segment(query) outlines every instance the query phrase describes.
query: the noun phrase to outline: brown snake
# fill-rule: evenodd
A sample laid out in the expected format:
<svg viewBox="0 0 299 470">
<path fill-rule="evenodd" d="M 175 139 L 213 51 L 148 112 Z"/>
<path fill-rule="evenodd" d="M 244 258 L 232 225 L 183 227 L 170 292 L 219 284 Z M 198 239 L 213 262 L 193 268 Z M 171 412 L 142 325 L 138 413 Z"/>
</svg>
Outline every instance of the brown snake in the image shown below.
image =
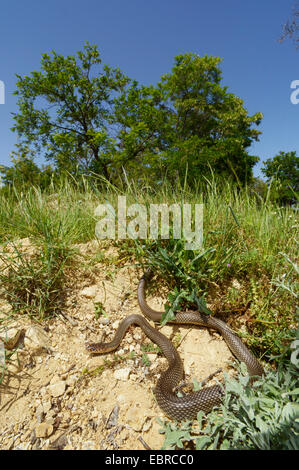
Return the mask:
<svg viewBox="0 0 299 470">
<path fill-rule="evenodd" d="M 125 318 L 119 326 L 113 339 L 110 343 L 90 343 L 85 346 L 90 353 L 106 353 L 116 349 L 119 345 L 130 325 L 135 324 L 139 325 L 147 336 L 160 347 L 169 364 L 168 369 L 162 374 L 157 383 L 154 393 L 160 407 L 168 417 L 181 421 L 195 418 L 200 410 L 207 412 L 222 402 L 223 390 L 220 385 L 211 386 L 178 398 L 174 390 L 182 379 L 184 374 L 183 365 L 179 355 L 172 343 L 162 334 L 150 325 L 141 315 L 134 314 Z M 236 334 L 223 321 L 197 311 L 176 312 L 176 319 L 170 323 L 181 324 L 193 324 L 214 329 L 221 333 L 231 351 L 241 362 L 245 362 L 250 376 L 261 376 L 264 372 L 260 364 Z M 146 317 L 156 322 L 160 322 L 162 313 L 151 309 L 145 301 L 145 289 L 147 281 L 152 277 L 152 273 L 148 270 L 140 280 L 138 288 L 138 300 L 140 308 Z"/>
</svg>

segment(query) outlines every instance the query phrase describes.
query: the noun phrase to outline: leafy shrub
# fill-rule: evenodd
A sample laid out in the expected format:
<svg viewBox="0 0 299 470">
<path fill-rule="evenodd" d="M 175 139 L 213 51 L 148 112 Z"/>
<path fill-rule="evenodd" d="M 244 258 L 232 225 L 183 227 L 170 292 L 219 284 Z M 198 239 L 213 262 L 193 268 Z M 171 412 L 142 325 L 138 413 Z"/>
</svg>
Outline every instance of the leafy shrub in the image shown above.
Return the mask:
<svg viewBox="0 0 299 470">
<path fill-rule="evenodd" d="M 238 380 L 226 377 L 225 395 L 220 408 L 214 409 L 205 418 L 203 412 L 198 412 L 197 428 L 192 428 L 190 422 L 180 423 L 166 423 L 161 431 L 165 434 L 165 441 L 163 447 L 169 449 L 188 447 L 191 441 L 196 449 L 220 449 L 225 450 L 229 449 L 292 450 L 299 449 L 299 405 L 296 401 L 299 395 L 298 380 L 299 376 L 298 369 L 294 364 L 289 363 L 288 367 L 268 372 L 266 376 L 255 382 L 254 386 L 250 386 L 248 377 L 240 374 Z"/>
</svg>

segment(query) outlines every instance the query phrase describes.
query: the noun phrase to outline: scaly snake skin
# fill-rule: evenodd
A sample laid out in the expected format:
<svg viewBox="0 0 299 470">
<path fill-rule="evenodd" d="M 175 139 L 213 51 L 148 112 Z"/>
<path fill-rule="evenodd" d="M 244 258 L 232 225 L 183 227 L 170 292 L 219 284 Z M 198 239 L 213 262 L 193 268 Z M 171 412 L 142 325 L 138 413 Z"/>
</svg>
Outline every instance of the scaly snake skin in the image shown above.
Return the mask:
<svg viewBox="0 0 299 470">
<path fill-rule="evenodd" d="M 154 393 L 160 407 L 168 417 L 181 421 L 195 418 L 200 410 L 208 412 L 216 405 L 222 403 L 223 389 L 218 385 L 207 387 L 179 398 L 174 391 L 184 375 L 183 364 L 177 351 L 170 340 L 150 325 L 141 315 L 134 314 L 125 318 L 119 326 L 113 339 L 110 343 L 88 343 L 85 348 L 92 353 L 106 353 L 116 349 L 119 345 L 130 325 L 135 324 L 141 327 L 145 334 L 160 347 L 169 364 L 168 369 L 162 374 L 157 383 Z M 193 324 L 214 329 L 221 333 L 231 351 L 240 361 L 245 363 L 250 376 L 261 376 L 264 372 L 260 364 L 239 338 L 223 321 L 197 311 L 176 312 L 176 319 L 170 323 L 181 324 Z M 162 313 L 151 309 L 145 301 L 145 290 L 146 284 L 153 275 L 148 270 L 140 280 L 137 295 L 140 308 L 146 317 L 156 322 L 160 322 Z"/>
</svg>

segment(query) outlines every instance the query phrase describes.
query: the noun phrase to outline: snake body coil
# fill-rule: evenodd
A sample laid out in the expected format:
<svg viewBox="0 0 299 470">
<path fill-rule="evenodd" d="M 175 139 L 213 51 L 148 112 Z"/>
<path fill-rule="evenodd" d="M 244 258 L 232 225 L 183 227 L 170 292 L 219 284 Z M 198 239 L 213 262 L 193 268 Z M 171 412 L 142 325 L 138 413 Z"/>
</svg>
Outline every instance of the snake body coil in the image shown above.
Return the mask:
<svg viewBox="0 0 299 470">
<path fill-rule="evenodd" d="M 140 315 L 133 314 L 125 318 L 121 323 L 117 331 L 113 340 L 109 343 L 91 343 L 86 346 L 87 350 L 93 353 L 105 353 L 116 349 L 119 345 L 130 325 L 135 324 L 139 325 L 147 336 L 160 347 L 169 364 L 168 368 L 161 376 L 158 381 L 154 392 L 158 403 L 167 416 L 180 421 L 194 418 L 200 410 L 207 412 L 211 410 L 214 406 L 221 403 L 223 392 L 222 388 L 218 385 L 207 387 L 182 397 L 178 397 L 173 390 L 179 383 L 182 379 L 184 374 L 183 366 L 179 355 L 172 343 L 162 334 L 154 328 Z M 212 328 L 221 333 L 233 354 L 241 361 L 245 362 L 249 375 L 254 376 L 261 376 L 264 372 L 262 367 L 236 334 L 222 321 L 197 311 L 177 312 L 176 319 L 171 323 L 182 324 L 192 324 Z M 146 273 L 140 280 L 138 288 L 138 301 L 141 310 L 147 318 L 156 322 L 160 321 L 163 312 L 159 312 L 150 308 L 146 302 L 145 297 L 145 291 L 146 283 L 150 278 L 152 274 Z"/>
</svg>

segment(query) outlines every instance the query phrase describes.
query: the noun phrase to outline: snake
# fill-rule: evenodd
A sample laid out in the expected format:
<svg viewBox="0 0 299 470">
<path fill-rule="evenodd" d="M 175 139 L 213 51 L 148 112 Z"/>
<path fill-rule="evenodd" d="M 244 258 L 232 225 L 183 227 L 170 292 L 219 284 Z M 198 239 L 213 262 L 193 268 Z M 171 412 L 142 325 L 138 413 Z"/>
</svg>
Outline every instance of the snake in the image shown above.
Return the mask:
<svg viewBox="0 0 299 470">
<path fill-rule="evenodd" d="M 128 329 L 132 324 L 138 325 L 149 339 L 158 345 L 168 362 L 168 369 L 160 375 L 154 390 L 154 395 L 159 406 L 170 419 L 182 421 L 195 419 L 199 411 L 207 413 L 223 402 L 224 386 L 216 384 L 178 397 L 175 391 L 184 376 L 183 364 L 177 350 L 169 339 L 150 324 L 144 317 L 155 322 L 160 322 L 164 312 L 154 310 L 146 303 L 146 287 L 153 275 L 152 270 L 147 270 L 141 278 L 138 285 L 137 296 L 140 309 L 144 316 L 137 314 L 132 314 L 126 317 L 120 324 L 111 342 L 107 343 L 102 342 L 86 344 L 86 350 L 93 354 L 103 354 L 115 350 L 120 344 Z M 197 311 L 178 311 L 174 320 L 168 322 L 181 325 L 190 324 L 214 329 L 220 333 L 233 354 L 241 362 L 245 363 L 252 380 L 264 374 L 263 367 L 241 340 L 237 334 L 223 321 L 210 315 Z"/>
</svg>

